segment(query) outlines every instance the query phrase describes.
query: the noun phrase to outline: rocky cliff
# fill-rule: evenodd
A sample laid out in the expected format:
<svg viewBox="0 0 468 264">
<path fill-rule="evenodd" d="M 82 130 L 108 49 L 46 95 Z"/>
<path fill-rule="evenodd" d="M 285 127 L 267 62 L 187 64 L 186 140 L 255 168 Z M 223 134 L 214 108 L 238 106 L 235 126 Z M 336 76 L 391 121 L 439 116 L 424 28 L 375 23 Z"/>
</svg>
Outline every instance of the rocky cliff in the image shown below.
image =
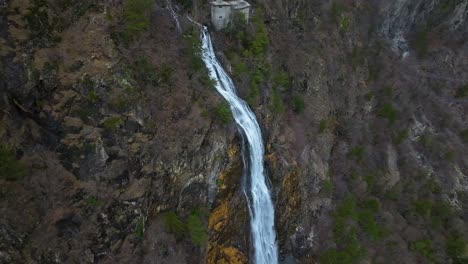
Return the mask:
<svg viewBox="0 0 468 264">
<path fill-rule="evenodd" d="M 184 17 L 189 14 L 200 22 L 209 24 L 209 7 L 206 1 L 179 0 L 175 2 L 143 0 L 102 1 L 8 0 L 0 3 L 0 109 L 0 263 L 249 263 L 252 253 L 241 151 L 242 143 L 226 106 L 213 88 L 199 57 L 197 27 Z M 337 1 L 301 0 L 252 0 L 252 17 L 247 25 L 240 18 L 227 30 L 212 34 L 219 57 L 234 79 L 241 95 L 256 113 L 266 141 L 265 161 L 275 202 L 279 252 L 281 263 L 466 263 L 468 255 L 467 101 L 468 97 L 468 2 L 461 0 Z"/>
</svg>

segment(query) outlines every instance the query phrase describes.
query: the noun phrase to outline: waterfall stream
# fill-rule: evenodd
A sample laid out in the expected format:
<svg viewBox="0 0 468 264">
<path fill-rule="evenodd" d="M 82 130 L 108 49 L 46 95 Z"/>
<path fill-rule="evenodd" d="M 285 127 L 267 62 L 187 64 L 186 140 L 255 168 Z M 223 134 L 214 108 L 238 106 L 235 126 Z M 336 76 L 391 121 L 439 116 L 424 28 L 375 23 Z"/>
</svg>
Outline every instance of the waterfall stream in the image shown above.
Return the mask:
<svg viewBox="0 0 468 264">
<path fill-rule="evenodd" d="M 244 100 L 237 96 L 235 86 L 232 80 L 216 58 L 209 33 L 207 28 L 203 27 L 201 32 L 202 50 L 202 58 L 208 70 L 210 78 L 216 81 L 215 87 L 228 103 L 236 123 L 241 130 L 247 143 L 248 165 L 248 179 L 250 192 L 251 226 L 254 255 L 254 264 L 277 264 L 278 260 L 275 227 L 274 229 L 274 208 L 271 196 L 267 186 L 263 160 L 264 154 L 264 150 L 263 141 L 260 128 L 254 114 Z"/>
</svg>

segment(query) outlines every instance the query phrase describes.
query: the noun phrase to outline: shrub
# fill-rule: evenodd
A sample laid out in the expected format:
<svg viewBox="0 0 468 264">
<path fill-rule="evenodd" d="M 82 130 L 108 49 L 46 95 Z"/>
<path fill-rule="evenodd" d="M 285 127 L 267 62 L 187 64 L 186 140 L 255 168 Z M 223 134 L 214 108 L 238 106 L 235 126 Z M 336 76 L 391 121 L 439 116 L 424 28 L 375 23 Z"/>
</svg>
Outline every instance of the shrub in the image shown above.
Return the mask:
<svg viewBox="0 0 468 264">
<path fill-rule="evenodd" d="M 428 51 L 428 31 L 427 29 L 423 29 L 417 33 L 413 42 L 414 49 L 416 50 L 417 55 L 421 58 L 425 57 L 427 55 Z"/>
<path fill-rule="evenodd" d="M 199 36 L 199 32 L 194 29 L 188 33 L 185 34 L 184 37 L 187 44 L 187 51 L 191 61 L 192 72 L 197 72 L 203 69 L 204 69 L 204 63 L 201 57 L 201 44 Z"/>
<path fill-rule="evenodd" d="M 47 41 L 57 42 L 60 41 L 60 37 L 54 34 L 54 27 L 57 23 L 57 17 L 49 17 L 49 13 L 48 10 L 50 10 L 47 6 L 47 1 L 43 0 L 32 0 L 32 6 L 28 8 L 28 11 L 23 18 L 26 28 L 29 29 L 33 38 L 40 38 Z"/>
<path fill-rule="evenodd" d="M 248 73 L 248 68 L 246 64 L 240 61 L 233 63 L 233 71 L 234 75 L 239 76 L 243 75 Z"/>
<path fill-rule="evenodd" d="M 232 116 L 229 105 L 226 103 L 219 103 L 214 109 L 214 113 L 217 120 L 223 124 L 227 124 L 232 120 Z"/>
<path fill-rule="evenodd" d="M 339 26 L 340 30 L 346 31 L 349 29 L 350 23 L 350 18 L 344 13 L 347 11 L 347 7 L 343 3 L 333 2 L 331 9 L 331 17 L 334 22 Z"/>
<path fill-rule="evenodd" d="M 357 219 L 357 213 L 356 211 L 357 207 L 357 203 L 356 199 L 353 195 L 349 195 L 349 196 L 345 198 L 341 204 L 336 208 L 336 217 Z"/>
<path fill-rule="evenodd" d="M 447 239 L 446 246 L 447 255 L 451 258 L 454 264 L 461 264 L 468 263 L 468 258 L 466 255 L 466 249 L 468 246 L 468 240 L 462 235 L 458 233 L 451 233 Z"/>
<path fill-rule="evenodd" d="M 455 160 L 456 155 L 454 151 L 452 150 L 448 150 L 443 154 L 443 158 L 445 161 L 452 162 Z"/>
<path fill-rule="evenodd" d="M 145 58 L 141 58 L 134 63 L 132 70 L 135 79 L 142 82 L 147 85 L 157 85 L 159 82 L 159 80 L 156 69 L 149 60 Z M 168 74 L 173 74 L 170 68 L 170 73 L 168 71 Z M 166 77 L 170 78 L 170 75 Z"/>
<path fill-rule="evenodd" d="M 144 218 L 142 218 L 138 220 L 136 228 L 135 234 L 138 239 L 142 239 L 143 238 L 144 228 Z"/>
<path fill-rule="evenodd" d="M 412 243 L 410 248 L 414 251 L 418 253 L 423 256 L 429 260 L 433 261 L 434 259 L 434 254 L 432 244 L 430 240 L 420 240 Z"/>
<path fill-rule="evenodd" d="M 460 132 L 460 137 L 465 144 L 468 144 L 468 129 L 465 129 Z"/>
<path fill-rule="evenodd" d="M 97 90 L 91 89 L 93 90 L 89 90 L 87 95 L 87 99 L 92 103 L 94 103 L 98 101 L 99 99 L 99 97 L 96 91 Z"/>
<path fill-rule="evenodd" d="M 409 129 L 405 128 L 407 129 L 404 129 L 398 132 L 395 138 L 394 139 L 394 140 L 396 144 L 400 144 L 408 138 L 409 134 Z"/>
<path fill-rule="evenodd" d="M 123 123 L 123 119 L 119 116 L 113 116 L 115 117 L 110 117 L 105 120 L 102 124 L 105 129 L 109 130 L 114 131 L 120 127 Z"/>
<path fill-rule="evenodd" d="M 328 123 L 326 119 L 322 119 L 319 124 L 319 133 L 321 133 L 325 132 L 325 131 L 328 127 Z"/>
<path fill-rule="evenodd" d="M 394 109 L 392 104 L 390 103 L 386 103 L 388 104 L 384 104 L 379 110 L 379 115 L 387 119 L 389 123 L 390 126 L 394 124 L 398 117 L 398 112 Z"/>
<path fill-rule="evenodd" d="M 85 204 L 89 206 L 94 207 L 98 206 L 100 202 L 97 198 L 98 197 L 93 196 L 89 196 L 91 197 L 86 198 L 84 201 Z"/>
<path fill-rule="evenodd" d="M 296 94 L 293 98 L 293 111 L 299 114 L 303 112 L 305 108 L 305 105 L 304 101 L 301 96 L 297 95 Z"/>
<path fill-rule="evenodd" d="M 274 87 L 278 87 L 289 88 L 289 87 L 291 84 L 291 79 L 288 74 L 289 73 L 283 72 L 279 72 L 273 76 L 273 85 Z"/>
<path fill-rule="evenodd" d="M 329 179 L 327 179 L 323 181 L 323 183 L 322 190 L 320 190 L 324 193 L 323 194 L 327 195 L 331 195 L 333 193 L 334 189 L 333 182 Z"/>
<path fill-rule="evenodd" d="M 7 146 L 0 144 L 0 178 L 10 181 L 15 181 L 20 179 L 25 176 L 27 171 L 25 165 L 17 159 L 15 155 L 15 151 L 11 148 Z"/>
<path fill-rule="evenodd" d="M 147 15 L 148 10 L 150 10 L 153 4 L 153 0 L 127 0 L 124 5 L 124 19 L 126 23 L 126 31 L 128 35 L 131 39 L 148 28 L 150 20 Z"/>
<path fill-rule="evenodd" d="M 193 5 L 193 0 L 177 0 L 177 2 L 184 8 L 182 9 L 189 10 Z"/>
<path fill-rule="evenodd" d="M 423 216 L 430 216 L 432 208 L 432 201 L 425 199 L 421 199 L 423 200 L 418 200 L 413 203 L 413 207 L 415 212 L 420 215 Z"/>
<path fill-rule="evenodd" d="M 267 32 L 266 27 L 263 21 L 263 14 L 259 9 L 252 18 L 255 29 L 255 33 L 252 40 L 250 44 L 249 50 L 254 56 L 259 57 L 263 56 L 264 53 L 269 43 L 269 40 Z"/>
<path fill-rule="evenodd" d="M 275 114 L 280 114 L 284 112 L 284 105 L 282 100 L 281 95 L 277 88 L 273 88 L 271 100 L 271 105 L 272 109 Z"/>
<path fill-rule="evenodd" d="M 320 264 L 350 264 L 357 263 L 361 258 L 365 256 L 366 253 L 364 248 L 359 244 L 356 233 L 355 229 L 351 229 L 347 234 L 343 235 L 341 244 L 342 244 L 341 248 L 337 249 L 330 249 L 324 252 L 320 257 Z"/>
<path fill-rule="evenodd" d="M 184 235 L 186 231 L 186 226 L 174 211 L 170 211 L 172 212 L 168 212 L 163 216 L 164 226 L 166 231 L 175 235 L 176 238 L 179 239 L 183 238 Z"/>
<path fill-rule="evenodd" d="M 207 75 L 204 75 L 199 78 L 200 83 L 204 86 L 213 89 L 215 89 L 217 82 L 216 80 L 212 79 Z"/>
<path fill-rule="evenodd" d="M 378 211 L 378 207 L 376 210 L 375 206 L 378 206 L 378 202 L 376 205 L 372 200 L 372 202 L 368 200 L 367 202 L 370 202 L 370 204 L 364 204 L 365 207 L 360 209 L 359 211 L 358 218 L 358 222 L 363 231 L 367 234 L 373 239 L 376 240 L 380 240 L 385 234 L 385 232 L 383 228 L 377 223 L 375 219 L 375 215 Z M 376 201 L 375 198 L 374 201 Z"/>
<path fill-rule="evenodd" d="M 365 150 L 363 146 L 357 146 L 353 148 L 347 153 L 347 154 L 348 159 L 354 159 L 359 162 L 360 162 L 363 160 L 365 152 Z"/>
<path fill-rule="evenodd" d="M 191 240 L 194 245 L 199 246 L 206 242 L 208 238 L 206 227 L 201 219 L 201 215 L 200 214 L 196 212 L 192 212 L 192 214 L 188 216 L 187 222 L 187 226 L 189 235 Z"/>
<path fill-rule="evenodd" d="M 468 84 L 467 84 L 463 86 L 458 89 L 455 95 L 456 98 L 464 98 L 468 96 Z"/>
<path fill-rule="evenodd" d="M 170 81 L 172 77 L 173 71 L 174 71 L 172 67 L 167 64 L 163 64 L 160 69 L 159 72 L 159 77 L 162 83 L 168 84 Z"/>
<path fill-rule="evenodd" d="M 432 207 L 431 214 L 431 222 L 433 227 L 442 227 L 449 219 L 452 215 L 452 209 L 451 205 L 447 202 L 443 201 L 435 201 Z"/>
<path fill-rule="evenodd" d="M 365 63 L 366 55 L 365 48 L 363 48 L 355 46 L 352 51 L 350 61 L 353 70 L 356 70 L 357 68 Z"/>
</svg>

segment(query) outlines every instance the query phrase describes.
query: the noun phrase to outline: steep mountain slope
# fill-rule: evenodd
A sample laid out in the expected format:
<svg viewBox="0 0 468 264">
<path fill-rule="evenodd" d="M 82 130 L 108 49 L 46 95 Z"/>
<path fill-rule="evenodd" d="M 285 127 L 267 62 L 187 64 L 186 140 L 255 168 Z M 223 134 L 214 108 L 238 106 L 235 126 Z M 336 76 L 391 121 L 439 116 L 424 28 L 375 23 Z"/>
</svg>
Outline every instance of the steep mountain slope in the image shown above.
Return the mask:
<svg viewBox="0 0 468 264">
<path fill-rule="evenodd" d="M 145 0 L 64 2 L 52 0 L 12 0 L 0 5 L 0 198 L 0 263 L 249 263 L 252 254 L 248 210 L 243 187 L 242 144 L 225 104 L 213 88 L 198 55 L 198 28 L 185 18 L 188 13 L 198 22 L 209 23 L 208 1 L 155 1 Z M 468 256 L 468 157 L 467 153 L 468 59 L 468 2 L 462 0 L 342 1 L 296 0 L 252 0 L 252 17 L 248 24 L 237 23 L 227 30 L 212 34 L 219 57 L 235 81 L 241 95 L 256 113 L 266 141 L 265 160 L 275 202 L 276 224 L 281 263 L 466 263 Z M 172 5 L 182 26 L 179 32 L 168 5 Z"/>
</svg>

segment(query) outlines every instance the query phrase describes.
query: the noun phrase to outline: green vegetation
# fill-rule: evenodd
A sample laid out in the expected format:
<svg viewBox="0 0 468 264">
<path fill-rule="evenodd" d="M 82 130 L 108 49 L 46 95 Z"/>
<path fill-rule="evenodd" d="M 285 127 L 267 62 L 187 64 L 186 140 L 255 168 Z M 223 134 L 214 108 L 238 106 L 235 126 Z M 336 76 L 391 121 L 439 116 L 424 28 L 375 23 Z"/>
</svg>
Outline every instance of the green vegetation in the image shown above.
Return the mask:
<svg viewBox="0 0 468 264">
<path fill-rule="evenodd" d="M 442 156 L 445 161 L 452 162 L 455 160 L 456 155 L 454 151 L 452 150 L 448 150 L 442 155 L 444 156 Z"/>
<path fill-rule="evenodd" d="M 257 10 L 252 19 L 252 21 L 255 27 L 255 34 L 250 44 L 249 51 L 253 55 L 258 58 L 263 56 L 269 43 L 268 33 L 267 32 L 266 27 L 263 21 L 263 13 L 261 10 Z"/>
<path fill-rule="evenodd" d="M 148 28 L 150 22 L 149 18 L 147 14 L 151 8 L 153 4 L 153 0 L 126 0 L 124 6 L 124 20 L 126 24 L 126 35 L 131 38 L 132 38 L 139 34 Z"/>
<path fill-rule="evenodd" d="M 198 209 L 192 211 L 188 217 L 186 223 L 183 222 L 174 211 L 168 212 L 164 214 L 164 225 L 166 231 L 175 235 L 177 239 L 182 239 L 186 235 L 188 235 L 194 245 L 200 246 L 207 241 L 208 237 L 206 227 L 202 219 L 206 217 L 206 213 L 202 209 Z"/>
<path fill-rule="evenodd" d="M 408 139 L 409 133 L 409 129 L 405 128 L 407 129 L 404 129 L 398 132 L 394 139 L 394 141 L 396 144 L 400 144 L 407 139 Z"/>
<path fill-rule="evenodd" d="M 291 79 L 287 72 L 282 72 L 284 71 L 277 73 L 273 76 L 272 82 L 273 80 L 273 85 L 274 87 L 278 87 L 289 88 L 289 87 L 291 84 Z"/>
<path fill-rule="evenodd" d="M 199 36 L 199 32 L 195 29 L 190 30 L 192 31 L 187 32 L 184 36 L 186 42 L 187 50 L 189 56 L 191 60 L 191 65 L 193 73 L 201 71 L 204 67 L 204 64 L 202 59 L 201 58 L 201 44 Z"/>
<path fill-rule="evenodd" d="M 373 91 L 369 91 L 371 92 L 366 93 L 364 97 L 366 101 L 372 101 L 375 97 L 375 93 Z"/>
<path fill-rule="evenodd" d="M 223 102 L 214 107 L 214 112 L 216 119 L 217 120 L 221 123 L 223 124 L 227 124 L 232 121 L 232 116 L 229 105 L 227 103 Z"/>
<path fill-rule="evenodd" d="M 360 162 L 363 160 L 365 152 L 365 150 L 363 146 L 357 146 L 353 148 L 347 153 L 347 154 L 348 159 L 354 159 L 359 162 Z"/>
<path fill-rule="evenodd" d="M 181 5 L 183 9 L 188 10 L 193 6 L 193 1 L 191 0 L 179 0 L 175 1 L 177 2 Z"/>
<path fill-rule="evenodd" d="M 333 2 L 331 9 L 331 17 L 334 22 L 339 26 L 340 30 L 345 31 L 349 30 L 350 22 L 350 17 L 346 15 L 347 8 L 345 4 L 336 2 Z"/>
<path fill-rule="evenodd" d="M 247 25 L 247 21 L 245 16 L 243 13 L 239 12 L 235 12 L 233 15 L 232 20 L 227 29 L 223 30 L 232 38 L 234 37 L 238 39 L 243 39 L 245 36 L 245 31 L 244 31 Z"/>
<path fill-rule="evenodd" d="M 97 197 L 93 196 L 91 196 L 87 198 L 84 201 L 84 203 L 88 206 L 95 207 L 99 205 L 100 203 L 100 202 Z"/>
<path fill-rule="evenodd" d="M 357 218 L 356 207 L 357 209 L 357 202 L 356 198 L 352 195 L 347 196 L 336 209 L 336 215 L 334 215 L 338 218 L 350 218 L 356 220 Z"/>
<path fill-rule="evenodd" d="M 387 98 L 391 99 L 393 96 L 393 87 L 390 85 L 386 85 L 383 89 L 383 93 Z"/>
<path fill-rule="evenodd" d="M 390 126 L 392 126 L 398 118 L 398 113 L 395 109 L 391 103 L 386 103 L 379 109 L 378 114 L 388 120 Z"/>
<path fill-rule="evenodd" d="M 441 200 L 419 199 L 415 201 L 414 200 L 412 209 L 415 213 L 425 218 L 429 219 L 433 228 L 439 228 L 444 227 L 447 221 L 449 220 L 453 213 L 450 205 L 448 202 Z M 425 184 L 424 187 L 425 189 L 430 188 L 429 192 L 433 193 L 437 193 L 437 189 L 432 188 L 432 190 L 430 185 Z"/>
<path fill-rule="evenodd" d="M 418 200 L 413 203 L 414 211 L 418 214 L 422 216 L 429 216 L 431 212 L 432 206 L 432 201 L 425 199 L 423 200 Z"/>
<path fill-rule="evenodd" d="M 459 233 L 452 232 L 447 239 L 446 250 L 447 250 L 447 254 L 452 260 L 454 264 L 464 264 L 468 263 L 468 256 L 467 252 L 468 248 L 468 241 L 466 237 L 463 237 L 463 235 Z"/>
<path fill-rule="evenodd" d="M 330 118 L 320 120 L 319 127 L 319 133 L 323 133 L 328 130 L 333 131 L 337 123 L 336 119 L 334 117 L 330 117 Z"/>
<path fill-rule="evenodd" d="M 465 144 L 468 144 L 468 129 L 465 129 L 460 132 L 460 137 Z"/>
<path fill-rule="evenodd" d="M 217 82 L 216 80 L 212 79 L 207 75 L 204 75 L 199 78 L 199 82 L 205 87 L 212 88 L 210 89 L 215 89 Z"/>
<path fill-rule="evenodd" d="M 343 236 L 344 245 L 338 249 L 329 249 L 324 252 L 320 257 L 320 264 L 352 264 L 356 263 L 366 255 L 366 251 L 359 243 L 356 233 L 355 229 L 352 228 L 345 236 Z"/>
<path fill-rule="evenodd" d="M 149 85 L 157 85 L 159 80 L 156 69 L 149 60 L 145 58 L 142 58 L 136 61 L 135 60 L 132 70 L 135 79 Z"/>
<path fill-rule="evenodd" d="M 432 244 L 430 240 L 420 240 L 412 243 L 410 249 L 418 253 L 426 258 L 431 261 L 434 261 L 434 252 Z"/>
<path fill-rule="evenodd" d="M 417 55 L 421 58 L 425 57 L 427 55 L 428 51 L 428 29 L 423 29 L 417 33 L 413 42 L 414 49 L 416 50 Z"/>
<path fill-rule="evenodd" d="M 456 98 L 464 98 L 468 96 L 468 84 L 463 85 L 465 86 L 460 87 L 457 91 L 455 95 Z"/>
<path fill-rule="evenodd" d="M 357 238 L 357 229 L 346 223 L 350 220 L 357 220 L 358 215 L 357 212 L 357 202 L 354 196 L 350 195 L 341 202 L 337 207 L 334 214 L 335 222 L 333 230 L 336 244 L 337 244 L 337 248 L 327 249 L 320 257 L 320 263 L 325 264 L 350 264 L 355 263 L 363 257 L 364 257 L 366 253 L 364 248 L 359 244 L 359 240 Z"/>
<path fill-rule="evenodd" d="M 359 47 L 355 46 L 351 54 L 350 61 L 353 70 L 357 70 L 356 69 L 364 64 L 366 60 L 366 48 L 364 47 Z"/>
<path fill-rule="evenodd" d="M 322 119 L 319 124 L 319 133 L 321 133 L 325 132 L 325 131 L 328 127 L 328 120 L 326 119 Z"/>
<path fill-rule="evenodd" d="M 146 85 L 150 85 L 154 86 L 166 84 L 166 85 L 170 84 L 172 78 L 173 72 L 173 68 L 167 64 L 163 63 L 158 70 L 147 58 L 142 58 L 136 61 L 135 61 L 131 70 L 134 78 L 139 81 Z"/>
<path fill-rule="evenodd" d="M 201 246 L 204 242 L 206 242 L 208 238 L 207 231 L 205 225 L 202 220 L 203 214 L 203 213 L 197 210 L 190 214 L 187 220 L 187 227 L 190 238 L 193 244 L 197 246 Z"/>
<path fill-rule="evenodd" d="M 285 109 L 280 93 L 277 88 L 274 87 L 272 91 L 271 100 L 271 106 L 272 110 L 275 114 L 279 114 L 283 113 Z"/>
<path fill-rule="evenodd" d="M 304 101 L 301 96 L 297 95 L 294 95 L 293 98 L 293 111 L 298 114 L 300 114 L 304 111 L 305 107 L 305 105 Z"/>
<path fill-rule="evenodd" d="M 94 103 L 98 101 L 99 99 L 99 97 L 96 91 L 96 90 L 93 89 L 88 91 L 87 98 L 90 102 Z"/>
<path fill-rule="evenodd" d="M 251 79 L 249 93 L 247 99 L 246 99 L 250 105 L 252 105 L 256 103 L 260 96 L 260 86 L 264 81 L 264 77 L 262 72 L 259 68 L 252 74 Z"/>
<path fill-rule="evenodd" d="M 30 30 L 32 38 L 37 39 L 41 39 L 47 41 L 55 42 L 59 42 L 61 38 L 54 34 L 54 27 L 57 23 L 57 17 L 49 17 L 48 8 L 48 4 L 46 0 L 33 0 L 31 7 L 28 8 L 28 12 L 24 15 L 23 19 L 25 23 L 26 28 Z"/>
<path fill-rule="evenodd" d="M 233 72 L 235 76 L 241 76 L 248 73 L 249 70 L 247 64 L 239 60 L 238 61 L 234 61 L 232 65 L 233 65 Z"/>
<path fill-rule="evenodd" d="M 333 230 L 335 241 L 337 248 L 328 249 L 320 257 L 320 263 L 324 264 L 335 263 L 358 263 L 366 254 L 364 247 L 360 245 L 358 238 L 358 231 L 361 230 L 373 241 L 377 241 L 384 237 L 387 233 L 386 231 L 376 220 L 377 215 L 380 211 L 380 202 L 375 198 L 364 199 L 361 203 L 353 195 L 349 195 L 336 207 L 335 211 L 332 215 L 334 218 L 334 225 Z M 359 224 L 356 227 L 355 223 Z"/>
<path fill-rule="evenodd" d="M 170 233 L 174 234 L 177 239 L 182 239 L 186 231 L 186 227 L 185 225 L 175 212 L 172 211 L 170 212 L 165 213 L 163 217 L 165 230 Z"/>
<path fill-rule="evenodd" d="M 112 37 L 117 43 L 121 43 L 125 46 L 127 46 L 139 36 L 143 32 L 149 27 L 150 21 L 148 14 L 148 12 L 151 8 L 154 2 L 153 0 L 126 0 L 124 3 L 124 7 L 123 14 L 121 20 L 124 25 L 122 29 L 117 30 L 112 33 Z"/>
<path fill-rule="evenodd" d="M 14 181 L 19 180 L 26 175 L 27 171 L 26 166 L 20 161 L 16 158 L 16 154 L 14 150 L 8 146 L 0 144 L 0 179 L 4 179 L 10 181 Z"/>
<path fill-rule="evenodd" d="M 122 117 L 118 116 L 114 116 L 106 119 L 102 124 L 104 128 L 110 131 L 114 131 L 118 129 L 123 123 L 123 121 Z"/>
<path fill-rule="evenodd" d="M 327 179 L 323 181 L 323 185 L 321 191 L 324 195 L 328 195 L 327 196 L 332 194 L 334 190 L 334 186 L 332 181 L 329 179 Z"/>
<path fill-rule="evenodd" d="M 139 219 L 137 224 L 135 234 L 138 239 L 142 239 L 143 238 L 144 228 L 144 218 L 142 217 L 143 218 Z"/>
</svg>

